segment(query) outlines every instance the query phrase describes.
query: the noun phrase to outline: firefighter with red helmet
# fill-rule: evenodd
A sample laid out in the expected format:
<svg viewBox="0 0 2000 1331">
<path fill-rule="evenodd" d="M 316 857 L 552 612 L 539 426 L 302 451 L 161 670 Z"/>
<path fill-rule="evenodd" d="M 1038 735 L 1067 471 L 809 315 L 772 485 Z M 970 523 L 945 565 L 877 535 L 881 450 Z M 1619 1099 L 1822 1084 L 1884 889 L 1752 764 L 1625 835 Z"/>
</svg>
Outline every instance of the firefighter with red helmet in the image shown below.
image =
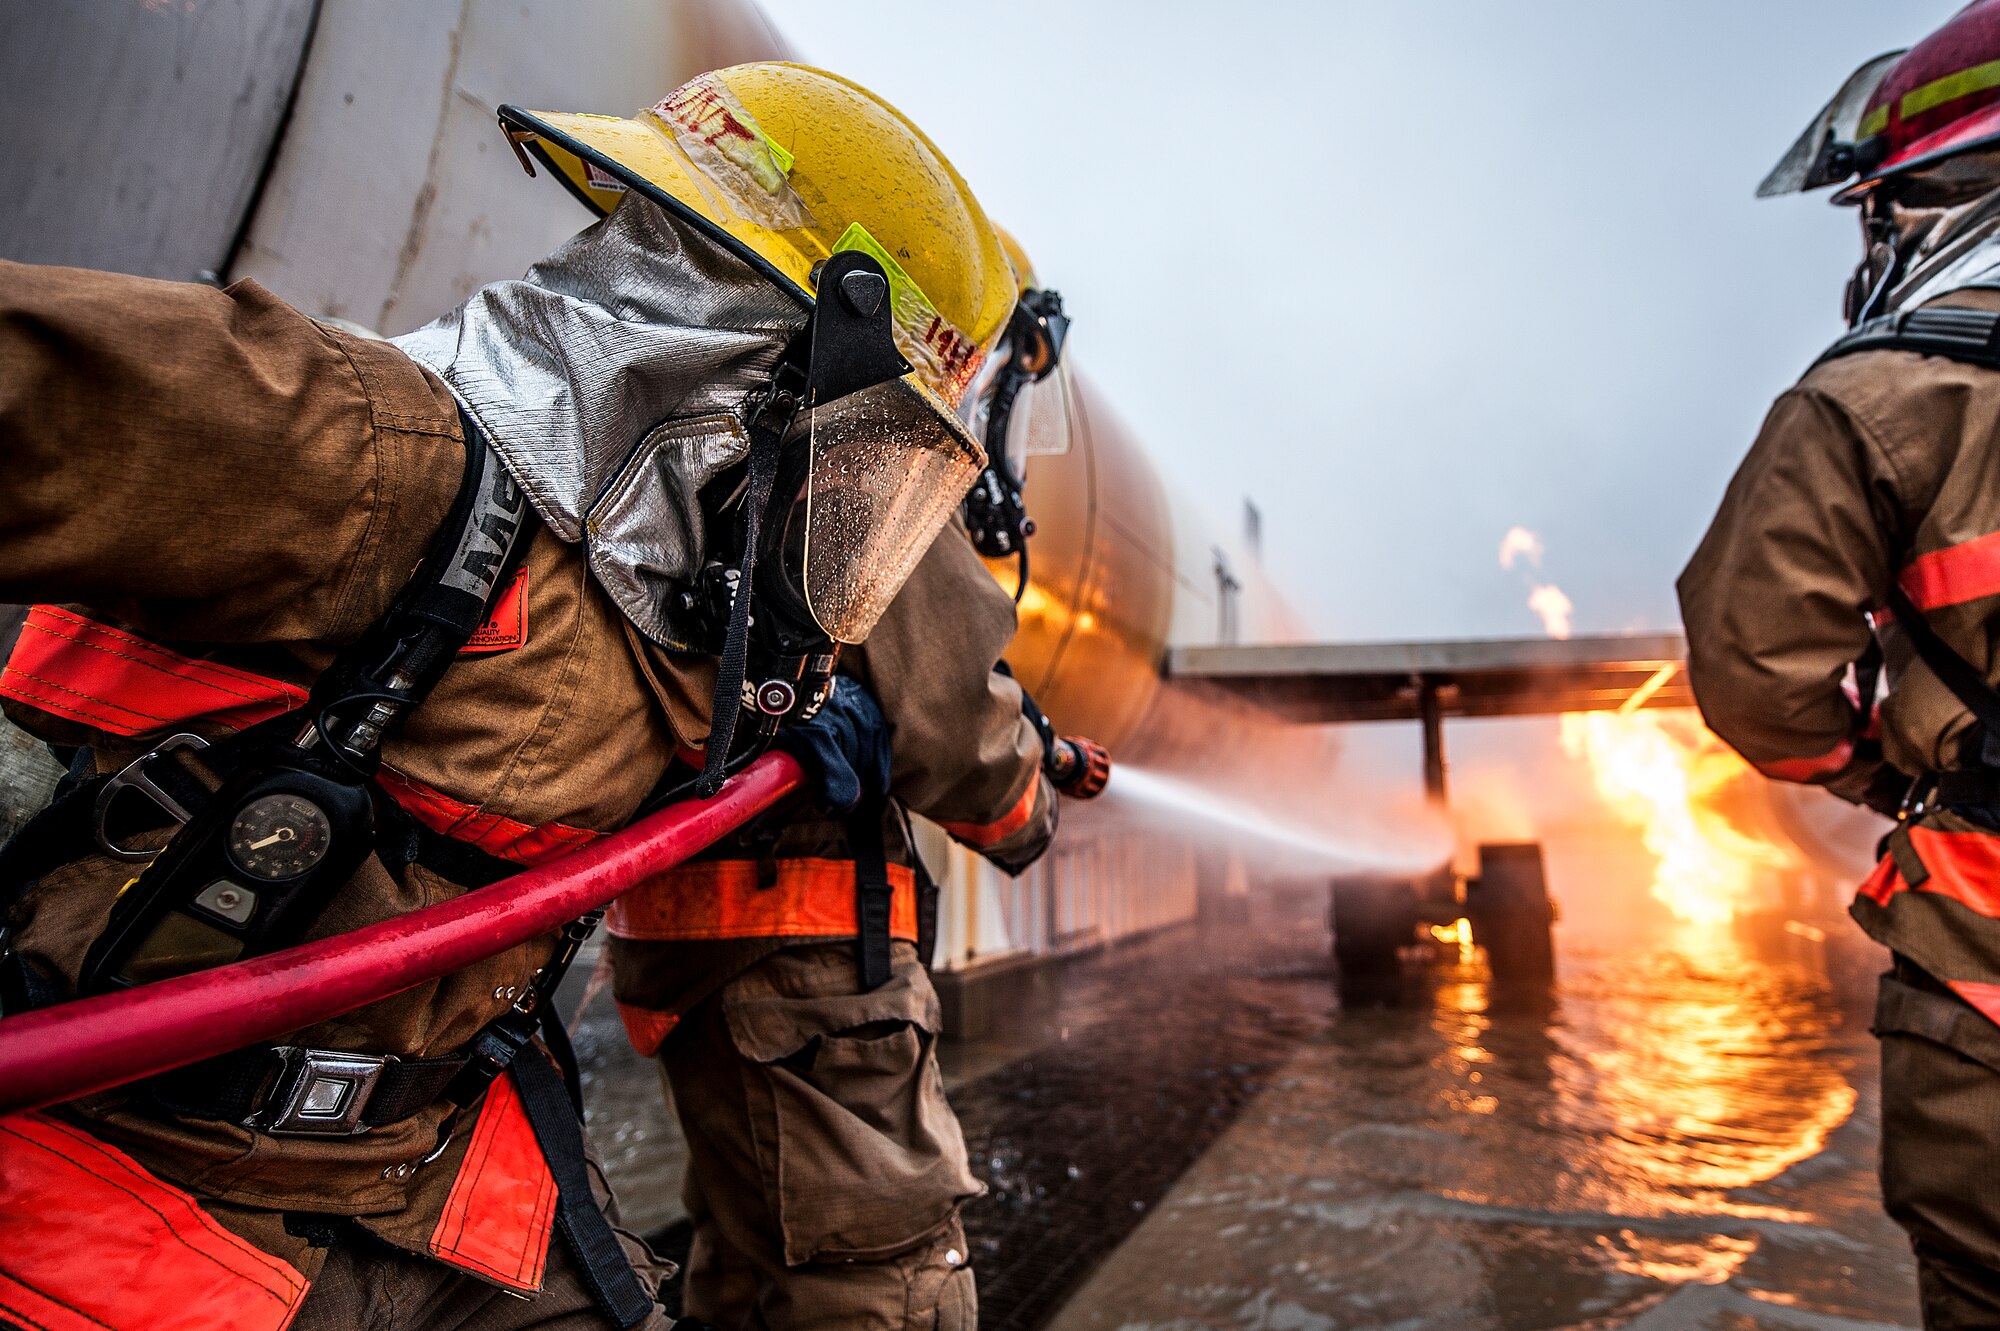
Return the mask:
<svg viewBox="0 0 2000 1331">
<path fill-rule="evenodd" d="M 2000 1137 L 2000 598 L 2000 179 L 2000 0 L 1977 0 L 1913 48 L 1873 59 L 1850 78 L 1761 186 L 1766 196 L 1832 185 L 1860 217 L 1865 253 L 1846 289 L 1849 330 L 1776 402 L 1679 584 L 1693 688 L 1708 724 L 1769 777 L 1819 785 L 1896 817 L 1879 865 L 1857 894 L 1851 914 L 1895 959 L 1881 985 L 1874 1027 L 1882 1043 L 1882 1181 L 1887 1209 L 1913 1240 L 1927 1327 L 2000 1326 L 2000 1193 L 1989 1184 Z"/>
</svg>

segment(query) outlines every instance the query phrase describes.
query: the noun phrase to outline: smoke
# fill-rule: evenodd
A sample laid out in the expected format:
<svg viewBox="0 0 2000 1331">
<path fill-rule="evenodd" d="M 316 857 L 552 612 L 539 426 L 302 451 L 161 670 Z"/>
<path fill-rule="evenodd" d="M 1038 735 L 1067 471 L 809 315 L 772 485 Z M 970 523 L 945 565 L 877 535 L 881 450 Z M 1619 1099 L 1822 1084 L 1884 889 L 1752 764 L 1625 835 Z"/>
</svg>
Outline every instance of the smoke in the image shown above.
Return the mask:
<svg viewBox="0 0 2000 1331">
<path fill-rule="evenodd" d="M 1528 605 L 1541 620 L 1547 637 L 1565 640 L 1571 636 L 1573 604 L 1568 596 L 1558 587 L 1552 584 L 1534 584 L 1528 598 Z"/>
<path fill-rule="evenodd" d="M 1566 639 L 1572 635 L 1573 602 L 1557 585 L 1540 581 L 1524 567 L 1523 576 L 1529 590 L 1527 604 L 1540 620 L 1547 637 Z M 1543 539 L 1533 530 L 1517 525 L 1508 529 L 1500 543 L 1498 556 L 1501 569 L 1511 571 L 1522 561 L 1531 569 L 1540 570 L 1546 549 Z"/>
<path fill-rule="evenodd" d="M 1502 569 L 1511 571 L 1518 559 L 1525 559 L 1533 566 L 1539 569 L 1545 550 L 1544 544 L 1538 534 L 1522 526 L 1514 526 L 1509 529 L 1502 538 L 1499 549 L 1499 562 Z"/>
</svg>

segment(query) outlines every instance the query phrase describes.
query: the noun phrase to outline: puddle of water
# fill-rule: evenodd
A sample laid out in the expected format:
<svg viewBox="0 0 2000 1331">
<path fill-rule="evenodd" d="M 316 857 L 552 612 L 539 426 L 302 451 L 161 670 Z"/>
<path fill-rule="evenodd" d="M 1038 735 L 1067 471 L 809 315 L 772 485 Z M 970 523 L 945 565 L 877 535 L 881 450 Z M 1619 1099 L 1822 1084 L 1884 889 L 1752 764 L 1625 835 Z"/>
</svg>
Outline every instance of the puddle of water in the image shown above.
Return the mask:
<svg viewBox="0 0 2000 1331">
<path fill-rule="evenodd" d="M 1048 1325 L 1065 1330 L 1365 1327 L 1481 1329 L 1714 1327 L 1847 1329 L 1916 1325 L 1913 1276 L 1902 1235 L 1881 1215 L 1874 1182 L 1873 1040 L 1819 970 L 1756 953 L 1721 930 L 1658 936 L 1647 948 L 1566 952 L 1558 1001 L 1524 1011 L 1496 1007 L 1481 969 L 1447 970 L 1406 1009 L 1332 1014 L 1265 1078 L 1267 1087 Z"/>
</svg>

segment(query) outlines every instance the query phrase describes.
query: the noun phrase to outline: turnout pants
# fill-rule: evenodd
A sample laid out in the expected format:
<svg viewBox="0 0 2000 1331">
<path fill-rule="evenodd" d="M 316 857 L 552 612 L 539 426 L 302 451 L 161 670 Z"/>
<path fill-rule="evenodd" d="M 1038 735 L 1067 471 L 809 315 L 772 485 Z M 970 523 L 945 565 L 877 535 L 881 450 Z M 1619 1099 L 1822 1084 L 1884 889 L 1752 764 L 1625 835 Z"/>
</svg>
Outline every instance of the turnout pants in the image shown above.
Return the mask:
<svg viewBox="0 0 2000 1331">
<path fill-rule="evenodd" d="M 659 1050 L 689 1148 L 684 1197 L 694 1229 L 683 1311 L 724 1329 L 863 1328 L 969 1331 L 976 1325 L 976 1295 L 958 1209 L 984 1188 L 970 1173 L 961 1130 L 945 1099 L 934 1049 L 940 1019 L 938 999 L 910 944 L 894 944 L 890 981 L 872 992 L 860 993 L 853 942 L 787 947 L 742 972 L 689 1011 Z"/>
<path fill-rule="evenodd" d="M 599 1308 L 561 1234 L 551 1238 L 541 1293 L 527 1299 L 457 1270 L 386 1244 L 355 1228 L 342 1228 L 288 1331 L 613 1331 L 614 1322 Z M 617 1210 L 595 1158 L 589 1164 L 592 1185 L 642 1285 L 650 1292 L 675 1272 L 671 1264 L 656 1258 L 640 1239 L 617 1227 Z M 635 1331 L 667 1331 L 672 1322 L 657 1308 Z"/>
<path fill-rule="evenodd" d="M 1882 1149 L 1881 1180 L 1888 1214 L 1909 1233 L 1917 1260 L 1922 1314 L 1927 1331 L 1956 1331 L 2000 1327 L 2000 1028 L 1921 971 L 1900 960 L 1896 971 L 1882 977 L 1874 1029 L 1881 1042 Z"/>
<path fill-rule="evenodd" d="M 362 1236 L 335 1245 L 289 1331 L 611 1331 L 615 1324 L 597 1307 L 560 1240 L 551 1246 L 542 1294 L 527 1300 L 464 1273 Z M 636 1239 L 620 1234 L 643 1283 L 654 1288 L 671 1270 L 649 1263 Z M 637 1331 L 667 1331 L 671 1321 L 657 1310 Z"/>
</svg>

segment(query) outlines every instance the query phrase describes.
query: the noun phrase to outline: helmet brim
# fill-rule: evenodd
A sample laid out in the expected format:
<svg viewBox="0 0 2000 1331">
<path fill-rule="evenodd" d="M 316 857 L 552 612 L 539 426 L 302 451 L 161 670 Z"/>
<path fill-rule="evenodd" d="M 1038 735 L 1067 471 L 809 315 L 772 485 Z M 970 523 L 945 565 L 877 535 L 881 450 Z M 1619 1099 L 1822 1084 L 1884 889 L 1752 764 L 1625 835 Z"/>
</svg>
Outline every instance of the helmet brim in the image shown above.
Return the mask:
<svg viewBox="0 0 2000 1331">
<path fill-rule="evenodd" d="M 809 311 L 816 300 L 812 292 L 715 220 L 600 147 L 543 115 L 508 104 L 497 109 L 502 129 L 518 129 L 535 135 L 524 149 L 547 168 L 566 189 L 597 217 L 606 216 L 624 192 L 600 188 L 592 184 L 587 168 L 593 168 L 662 207 L 730 250 Z M 627 133 L 640 128 L 634 122 L 611 117 L 565 116 L 561 119 L 602 121 L 604 133 Z"/>
<path fill-rule="evenodd" d="M 1863 196 L 1888 181 L 1922 172 L 1956 156 L 2000 143 L 2000 103 L 1996 103 L 1913 142 L 1855 182 L 1840 189 L 1832 198 L 1834 204 L 1858 203 Z"/>
</svg>

